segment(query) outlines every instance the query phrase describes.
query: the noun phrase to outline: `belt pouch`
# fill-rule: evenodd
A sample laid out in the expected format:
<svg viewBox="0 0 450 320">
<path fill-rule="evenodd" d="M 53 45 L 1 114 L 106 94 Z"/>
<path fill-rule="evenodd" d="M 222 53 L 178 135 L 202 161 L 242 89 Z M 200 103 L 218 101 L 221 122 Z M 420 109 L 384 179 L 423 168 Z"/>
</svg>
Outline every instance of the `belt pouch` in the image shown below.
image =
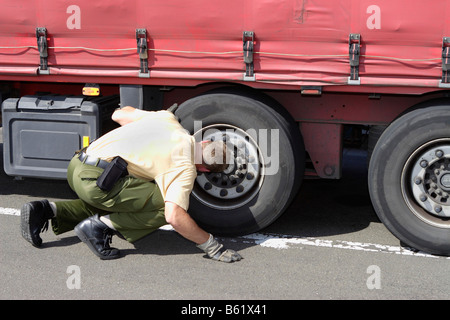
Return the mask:
<svg viewBox="0 0 450 320">
<path fill-rule="evenodd" d="M 104 191 L 110 191 L 116 182 L 121 178 L 128 174 L 127 169 L 127 162 L 120 157 L 117 157 L 112 160 L 104 170 L 102 174 L 98 177 L 97 182 L 97 186 Z"/>
</svg>

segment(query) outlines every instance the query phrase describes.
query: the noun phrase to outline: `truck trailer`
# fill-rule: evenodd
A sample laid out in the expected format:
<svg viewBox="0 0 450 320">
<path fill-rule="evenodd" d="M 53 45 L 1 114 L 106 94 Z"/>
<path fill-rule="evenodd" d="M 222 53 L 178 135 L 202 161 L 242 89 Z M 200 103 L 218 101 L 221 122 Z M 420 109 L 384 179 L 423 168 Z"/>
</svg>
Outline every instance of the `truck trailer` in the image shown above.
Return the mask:
<svg viewBox="0 0 450 320">
<path fill-rule="evenodd" d="M 368 136 L 368 188 L 375 213 L 387 228 L 406 245 L 433 254 L 450 256 L 450 1 L 350 0 L 239 0 L 220 1 L 139 0 L 0 0 L 0 84 L 4 145 L 4 170 L 8 175 L 64 179 L 65 169 L 74 151 L 87 145 L 109 127 L 102 125 L 113 107 L 131 106 L 152 111 L 171 108 L 183 126 L 198 139 L 223 139 L 231 150 L 228 169 L 221 173 L 199 173 L 192 192 L 189 213 L 206 230 L 219 235 L 238 235 L 259 231 L 273 222 L 288 208 L 306 175 L 332 180 L 341 178 L 344 141 L 348 132 Z"/>
</svg>

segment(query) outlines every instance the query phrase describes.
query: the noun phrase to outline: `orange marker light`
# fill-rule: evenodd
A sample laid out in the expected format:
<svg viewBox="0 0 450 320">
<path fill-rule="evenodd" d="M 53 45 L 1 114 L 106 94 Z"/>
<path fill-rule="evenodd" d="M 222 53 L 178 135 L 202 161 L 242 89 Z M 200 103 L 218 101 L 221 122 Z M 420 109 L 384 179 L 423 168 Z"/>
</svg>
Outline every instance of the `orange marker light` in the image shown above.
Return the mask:
<svg viewBox="0 0 450 320">
<path fill-rule="evenodd" d="M 94 84 L 86 84 L 84 88 L 83 89 L 83 95 L 88 96 L 99 96 L 100 94 L 100 89 L 98 85 Z"/>
</svg>

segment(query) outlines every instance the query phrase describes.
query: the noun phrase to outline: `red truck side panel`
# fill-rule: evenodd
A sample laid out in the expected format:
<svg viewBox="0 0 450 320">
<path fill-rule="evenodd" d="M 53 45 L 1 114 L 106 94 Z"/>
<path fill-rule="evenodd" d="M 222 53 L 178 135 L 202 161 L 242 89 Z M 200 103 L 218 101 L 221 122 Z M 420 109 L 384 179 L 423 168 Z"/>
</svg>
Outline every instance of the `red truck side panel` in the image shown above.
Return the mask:
<svg viewBox="0 0 450 320">
<path fill-rule="evenodd" d="M 81 0 L 66 1 L 56 0 L 1 0 L 0 18 L 0 79 L 5 80 L 15 75 L 15 79 L 29 79 L 23 76 L 35 76 L 34 81 L 54 81 L 59 76 L 65 76 L 64 81 L 83 82 L 90 76 L 101 82 L 114 83 L 168 84 L 172 81 L 195 79 L 201 81 L 243 81 L 245 68 L 243 48 L 243 31 L 254 31 L 254 84 L 294 86 L 307 85 L 347 85 L 350 73 L 349 42 L 350 33 L 360 35 L 359 85 L 438 87 L 442 76 L 443 37 L 450 36 L 449 26 L 445 23 L 449 17 L 450 1 L 436 0 L 431 3 L 419 0 L 402 1 L 382 0 L 330 0 L 326 1 L 300 0 L 231 0 L 223 2 L 200 0 L 192 2 L 169 0 L 160 1 L 126 0 L 91 1 Z M 136 29 L 145 29 L 147 33 L 149 78 L 139 78 L 140 59 L 137 50 Z M 36 35 L 37 26 L 47 29 L 49 76 L 38 72 L 40 60 Z"/>
</svg>

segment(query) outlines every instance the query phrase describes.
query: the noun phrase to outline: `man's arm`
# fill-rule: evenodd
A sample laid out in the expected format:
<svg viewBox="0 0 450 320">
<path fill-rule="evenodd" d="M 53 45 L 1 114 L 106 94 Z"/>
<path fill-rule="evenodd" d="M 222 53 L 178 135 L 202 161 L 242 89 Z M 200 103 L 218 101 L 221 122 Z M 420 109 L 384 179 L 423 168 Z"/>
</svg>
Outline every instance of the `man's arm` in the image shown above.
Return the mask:
<svg viewBox="0 0 450 320">
<path fill-rule="evenodd" d="M 173 228 L 185 238 L 197 244 L 197 247 L 204 251 L 211 259 L 224 262 L 232 262 L 241 260 L 242 258 L 238 253 L 233 250 L 225 249 L 222 244 L 218 243 L 213 236 L 202 229 L 196 223 L 184 209 L 174 203 L 166 201 L 165 204 L 165 217 L 167 222 L 172 225 Z"/>
<path fill-rule="evenodd" d="M 135 108 L 130 106 L 129 106 L 124 107 L 119 109 L 116 109 L 112 115 L 112 120 L 116 122 L 122 126 L 129 123 L 133 122 L 137 120 L 139 115 L 137 113 Z"/>
<path fill-rule="evenodd" d="M 207 241 L 209 237 L 209 233 L 208 233 L 198 226 L 197 224 L 183 208 L 172 202 L 166 201 L 165 204 L 165 217 L 167 222 L 180 234 L 187 239 L 197 244 L 201 244 Z"/>
</svg>

